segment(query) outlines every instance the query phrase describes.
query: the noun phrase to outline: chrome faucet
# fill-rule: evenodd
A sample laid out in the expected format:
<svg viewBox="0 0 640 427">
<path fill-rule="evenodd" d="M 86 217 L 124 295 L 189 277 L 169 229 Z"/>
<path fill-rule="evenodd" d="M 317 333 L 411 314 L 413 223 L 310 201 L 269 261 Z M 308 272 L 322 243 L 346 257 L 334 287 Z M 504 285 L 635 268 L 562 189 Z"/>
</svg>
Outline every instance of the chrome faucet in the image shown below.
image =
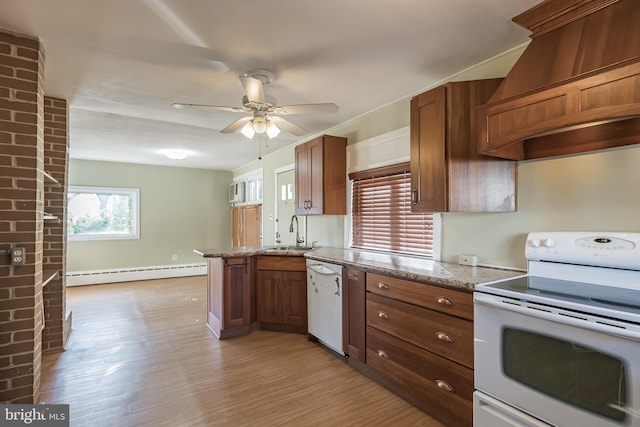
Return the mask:
<svg viewBox="0 0 640 427">
<path fill-rule="evenodd" d="M 304 238 L 300 238 L 299 233 L 299 225 L 297 216 L 294 214 L 291 219 L 290 227 L 289 231 L 291 232 L 295 231 L 293 229 L 293 222 L 295 218 L 296 226 L 296 246 L 298 246 L 302 243 L 304 242 Z"/>
</svg>

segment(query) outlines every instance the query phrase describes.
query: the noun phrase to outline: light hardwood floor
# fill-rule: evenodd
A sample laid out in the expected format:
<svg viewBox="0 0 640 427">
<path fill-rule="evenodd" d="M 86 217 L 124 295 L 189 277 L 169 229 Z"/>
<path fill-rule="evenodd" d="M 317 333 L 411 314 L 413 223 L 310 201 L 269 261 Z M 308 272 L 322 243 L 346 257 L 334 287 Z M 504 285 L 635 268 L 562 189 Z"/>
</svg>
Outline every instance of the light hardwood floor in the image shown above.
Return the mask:
<svg viewBox="0 0 640 427">
<path fill-rule="evenodd" d="M 41 402 L 70 404 L 71 426 L 267 426 L 280 425 L 303 426 L 391 425 L 441 427 L 439 423 L 358 372 L 317 344 L 307 341 L 306 335 L 256 331 L 247 336 L 219 341 L 205 328 L 205 277 L 190 277 L 71 288 L 67 289 L 67 307 L 73 310 L 73 329 L 67 351 L 46 354 L 43 363 Z"/>
</svg>

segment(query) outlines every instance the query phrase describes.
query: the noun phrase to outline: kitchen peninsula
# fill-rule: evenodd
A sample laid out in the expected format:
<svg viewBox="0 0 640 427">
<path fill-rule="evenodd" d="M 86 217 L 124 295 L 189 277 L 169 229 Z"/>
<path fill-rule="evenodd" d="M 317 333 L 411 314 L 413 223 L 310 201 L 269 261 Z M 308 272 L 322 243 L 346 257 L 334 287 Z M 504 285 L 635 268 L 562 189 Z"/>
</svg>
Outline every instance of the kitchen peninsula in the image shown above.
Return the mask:
<svg viewBox="0 0 640 427">
<path fill-rule="evenodd" d="M 471 425 L 473 385 L 473 292 L 475 285 L 522 275 L 520 271 L 467 266 L 415 257 L 339 248 L 245 247 L 222 249 L 199 249 L 193 251 L 206 258 L 208 267 L 207 326 L 220 340 L 246 334 L 255 329 L 265 329 L 289 332 L 307 333 L 307 288 L 306 259 L 342 265 L 342 346 L 349 365 L 383 385 L 421 409 L 449 425 Z"/>
<path fill-rule="evenodd" d="M 295 276 L 297 281 L 306 282 L 305 258 L 334 263 L 362 271 L 425 284 L 425 289 L 431 285 L 471 293 L 476 284 L 513 277 L 523 273 L 517 271 L 478 267 L 472 267 L 414 257 L 338 248 L 297 248 L 293 246 L 264 246 L 260 247 L 246 247 L 195 249 L 194 252 L 207 259 L 208 271 L 208 315 L 207 324 L 214 334 L 222 339 L 249 333 L 253 329 L 261 328 L 260 313 L 264 313 L 264 305 L 259 296 L 267 297 L 264 287 L 266 281 L 272 282 L 273 290 L 278 292 L 278 274 L 282 284 Z M 264 328 L 306 333 L 299 325 L 289 325 L 285 322 L 277 328 L 274 322 L 265 323 L 274 323 Z M 297 289 L 298 304 L 303 304 L 302 296 L 306 295 L 306 283 L 299 283 L 305 290 Z M 278 273 L 260 273 L 270 271 Z"/>
</svg>

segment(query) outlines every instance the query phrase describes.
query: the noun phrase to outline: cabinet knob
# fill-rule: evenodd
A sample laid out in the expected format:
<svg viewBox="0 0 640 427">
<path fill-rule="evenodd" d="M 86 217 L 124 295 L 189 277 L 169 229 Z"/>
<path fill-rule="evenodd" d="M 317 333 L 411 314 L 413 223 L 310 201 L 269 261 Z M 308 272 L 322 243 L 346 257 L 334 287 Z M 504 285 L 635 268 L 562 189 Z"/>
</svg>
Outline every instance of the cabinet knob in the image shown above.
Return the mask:
<svg viewBox="0 0 640 427">
<path fill-rule="evenodd" d="M 378 317 L 382 319 L 389 319 L 389 315 L 386 313 L 382 311 L 379 311 L 378 313 Z"/>
<path fill-rule="evenodd" d="M 452 301 L 447 298 L 443 297 L 436 297 L 435 299 L 438 304 L 450 306 L 454 305 Z"/>
<path fill-rule="evenodd" d="M 385 351 L 381 350 L 377 350 L 377 355 L 385 359 L 389 359 L 389 357 L 387 353 Z"/>
<path fill-rule="evenodd" d="M 452 386 L 446 382 L 438 379 L 434 381 L 438 388 L 447 392 L 453 392 L 454 390 Z"/>
<path fill-rule="evenodd" d="M 390 286 L 382 282 L 378 282 L 377 286 L 378 286 L 379 289 L 383 290 L 387 290 L 391 287 Z"/>
<path fill-rule="evenodd" d="M 454 339 L 450 336 L 447 334 L 443 332 L 436 332 L 435 335 L 439 340 L 451 343 L 455 342 L 454 341 Z"/>
</svg>

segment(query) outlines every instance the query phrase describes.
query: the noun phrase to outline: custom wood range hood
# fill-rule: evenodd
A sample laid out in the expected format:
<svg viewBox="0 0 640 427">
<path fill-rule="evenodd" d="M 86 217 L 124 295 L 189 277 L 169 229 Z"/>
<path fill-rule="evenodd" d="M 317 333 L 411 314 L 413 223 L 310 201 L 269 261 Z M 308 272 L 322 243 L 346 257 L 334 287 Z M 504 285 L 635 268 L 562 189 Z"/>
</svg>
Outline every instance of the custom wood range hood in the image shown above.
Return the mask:
<svg viewBox="0 0 640 427">
<path fill-rule="evenodd" d="M 514 22 L 530 30 L 532 40 L 487 104 L 478 108 L 479 151 L 484 154 L 515 160 L 534 159 L 640 143 L 640 0 L 548 0 L 513 18 Z"/>
</svg>

